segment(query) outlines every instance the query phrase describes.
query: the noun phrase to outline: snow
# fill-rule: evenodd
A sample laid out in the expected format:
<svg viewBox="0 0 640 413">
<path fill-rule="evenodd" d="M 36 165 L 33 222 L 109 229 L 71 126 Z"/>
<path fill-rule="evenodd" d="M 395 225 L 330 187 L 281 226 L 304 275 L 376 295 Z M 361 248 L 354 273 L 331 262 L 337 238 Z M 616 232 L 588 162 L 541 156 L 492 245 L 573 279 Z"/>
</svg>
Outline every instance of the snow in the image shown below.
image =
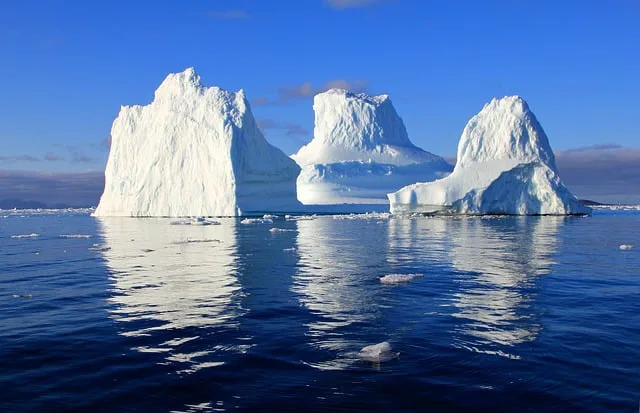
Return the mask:
<svg viewBox="0 0 640 413">
<path fill-rule="evenodd" d="M 217 220 L 208 219 L 201 217 L 194 219 L 184 219 L 172 221 L 169 223 L 172 225 L 189 225 L 198 226 L 217 225 L 221 225 L 221 222 Z"/>
<path fill-rule="evenodd" d="M 363 347 L 358 354 L 358 358 L 362 360 L 376 363 L 388 361 L 398 357 L 399 353 L 391 351 L 392 349 L 390 344 L 386 341 L 380 343 Z"/>
<path fill-rule="evenodd" d="M 621 250 L 631 250 L 635 247 L 633 245 L 627 244 L 623 244 L 619 246 L 620 251 Z"/>
<path fill-rule="evenodd" d="M 244 225 L 261 224 L 273 224 L 273 220 L 269 219 L 259 218 L 246 218 L 240 221 L 240 223 Z"/>
<path fill-rule="evenodd" d="M 457 157 L 458 161 L 451 175 L 433 182 L 422 182 L 407 186 L 394 193 L 388 194 L 391 205 L 391 212 L 395 214 L 440 212 L 468 214 L 559 215 L 590 213 L 590 209 L 581 205 L 560 180 L 553 152 L 544 131 L 525 101 L 516 95 L 493 100 L 468 122 L 460 138 Z"/>
<path fill-rule="evenodd" d="M 39 235 L 38 233 L 32 233 L 28 234 L 24 234 L 12 235 L 11 238 L 16 239 L 32 238 L 36 238 L 40 236 Z"/>
<path fill-rule="evenodd" d="M 407 283 L 417 278 L 423 277 L 423 274 L 419 274 L 388 274 L 384 276 L 379 279 L 381 283 L 386 284 L 400 284 Z"/>
<path fill-rule="evenodd" d="M 298 198 L 303 204 L 388 204 L 385 194 L 420 179 L 438 179 L 451 172 L 452 167 L 441 158 L 417 147 L 410 141 L 404 123 L 395 110 L 388 95 L 371 96 L 364 94 L 354 94 L 341 89 L 331 89 L 314 97 L 315 124 L 313 140 L 291 157 L 303 168 L 297 180 Z"/>
<path fill-rule="evenodd" d="M 295 230 L 293 229 L 277 228 L 273 227 L 275 228 L 270 228 L 270 230 L 269 231 L 273 233 L 291 232 L 295 232 Z"/>
<path fill-rule="evenodd" d="M 258 211 L 288 211 L 297 209 L 295 182 L 300 170 L 290 158 L 267 142 L 258 128 L 243 90 L 232 92 L 215 87 L 203 87 L 193 67 L 179 73 L 169 74 L 156 91 L 153 102 L 145 106 L 123 106 L 113 124 L 111 132 L 112 144 L 105 172 L 105 189 L 94 216 L 235 216 Z"/>
</svg>

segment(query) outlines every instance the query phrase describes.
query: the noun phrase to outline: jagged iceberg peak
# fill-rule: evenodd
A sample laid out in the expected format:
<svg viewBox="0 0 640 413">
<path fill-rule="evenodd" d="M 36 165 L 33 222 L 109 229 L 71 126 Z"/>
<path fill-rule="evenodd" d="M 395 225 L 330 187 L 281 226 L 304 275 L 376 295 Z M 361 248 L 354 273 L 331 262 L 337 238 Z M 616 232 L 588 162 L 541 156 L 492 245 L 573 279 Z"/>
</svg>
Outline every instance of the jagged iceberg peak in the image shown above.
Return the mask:
<svg viewBox="0 0 640 413">
<path fill-rule="evenodd" d="M 554 156 L 546 134 L 524 100 L 516 95 L 492 100 L 468 122 L 461 136 L 458 151 L 458 162 L 450 176 L 431 182 L 421 182 L 410 185 L 388 195 L 393 213 L 436 212 L 471 214 L 553 215 L 586 214 L 590 212 L 589 208 L 583 207 L 562 183 L 559 177 Z"/>
<path fill-rule="evenodd" d="M 331 89 L 315 95 L 313 107 L 315 114 L 314 139 L 292 156 L 300 165 L 355 161 L 367 161 L 397 165 L 405 165 L 440 160 L 440 158 L 417 147 L 410 141 L 404 123 L 396 111 L 388 95 L 371 96 L 364 93 L 355 94 L 343 89 Z"/>
<path fill-rule="evenodd" d="M 294 211 L 299 205 L 296 198 L 295 182 L 300 169 L 293 160 L 267 142 L 257 126 L 243 91 L 233 92 L 216 87 L 204 87 L 193 67 L 179 73 L 169 74 L 156 91 L 154 100 L 146 106 L 123 106 L 111 129 L 112 144 L 105 172 L 105 189 L 95 213 L 99 216 L 231 216 L 258 211 Z"/>
<path fill-rule="evenodd" d="M 507 96 L 499 99 L 494 98 L 484 106 L 482 110 L 470 119 L 463 132 L 459 142 L 456 168 L 462 168 L 478 162 L 497 161 L 511 161 L 519 163 L 540 161 L 556 171 L 556 162 L 546 134 L 525 100 L 518 96 Z"/>
<path fill-rule="evenodd" d="M 201 79 L 193 67 L 190 67 L 181 72 L 168 74 L 166 78 L 155 91 L 153 103 L 159 105 L 168 105 L 174 109 L 185 110 L 191 110 L 194 102 L 201 101 L 205 101 L 223 109 L 229 115 L 233 117 L 235 122 L 241 122 L 244 115 L 247 111 L 249 104 L 242 89 L 236 92 L 228 91 L 216 86 L 207 87 L 201 83 Z M 186 106 L 184 102 L 192 102 Z"/>
</svg>

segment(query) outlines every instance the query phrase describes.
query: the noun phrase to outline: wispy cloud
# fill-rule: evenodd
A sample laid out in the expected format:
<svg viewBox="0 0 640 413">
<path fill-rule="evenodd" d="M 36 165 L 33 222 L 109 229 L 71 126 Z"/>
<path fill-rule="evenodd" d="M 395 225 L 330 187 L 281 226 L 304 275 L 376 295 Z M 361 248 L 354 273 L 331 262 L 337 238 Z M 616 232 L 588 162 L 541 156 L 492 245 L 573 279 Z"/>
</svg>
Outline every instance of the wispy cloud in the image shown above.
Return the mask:
<svg viewBox="0 0 640 413">
<path fill-rule="evenodd" d="M 323 92 L 329 89 L 336 88 L 345 89 L 355 93 L 367 92 L 367 82 L 361 79 L 357 79 L 352 81 L 348 81 L 344 79 L 334 79 L 316 87 L 310 82 L 305 82 L 301 84 L 290 86 L 285 86 L 279 87 L 273 97 L 261 96 L 252 100 L 252 104 L 256 106 L 277 105 L 285 105 L 295 101 L 308 99 L 316 94 Z"/>
<path fill-rule="evenodd" d="M 237 10 L 211 10 L 206 12 L 206 15 L 212 18 L 222 20 L 246 20 L 251 18 L 251 15 L 247 12 L 243 10 L 235 9 Z"/>
<path fill-rule="evenodd" d="M 3 199 L 15 199 L 37 201 L 50 206 L 64 204 L 74 206 L 96 206 L 104 187 L 104 174 L 100 172 L 62 173 L 50 173 L 19 171 L 0 171 L 0 193 Z"/>
<path fill-rule="evenodd" d="M 63 156 L 57 154 L 52 152 L 48 152 L 44 157 L 44 160 L 48 161 L 53 162 L 61 161 L 65 159 Z"/>
<path fill-rule="evenodd" d="M 282 131 L 284 135 L 293 139 L 299 143 L 304 143 L 304 140 L 298 138 L 305 137 L 309 138 L 310 131 L 298 124 L 292 123 L 283 122 L 279 122 L 275 120 L 266 118 L 256 120 L 258 126 L 266 136 L 270 130 L 277 130 Z"/>
<path fill-rule="evenodd" d="M 330 7 L 336 9 L 340 10 L 350 8 L 358 8 L 370 6 L 381 1 L 382 0 L 325 0 L 325 4 Z"/>
<path fill-rule="evenodd" d="M 92 158 L 84 154 L 76 152 L 77 153 L 73 153 L 71 160 L 72 162 L 77 163 L 89 163 L 94 161 L 94 158 Z"/>
<path fill-rule="evenodd" d="M 26 155 L 8 156 L 0 156 L 0 162 L 8 163 L 23 162 L 38 162 L 42 159 L 32 156 L 33 155 L 28 155 L 24 154 Z"/>
</svg>

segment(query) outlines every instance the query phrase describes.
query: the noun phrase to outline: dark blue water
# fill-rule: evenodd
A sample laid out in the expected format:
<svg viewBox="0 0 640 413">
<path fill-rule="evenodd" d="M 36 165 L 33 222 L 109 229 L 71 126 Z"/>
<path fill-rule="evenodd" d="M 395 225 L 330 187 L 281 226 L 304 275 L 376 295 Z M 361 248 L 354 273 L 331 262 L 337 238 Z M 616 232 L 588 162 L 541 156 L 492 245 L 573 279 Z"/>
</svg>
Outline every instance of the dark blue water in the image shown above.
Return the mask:
<svg viewBox="0 0 640 413">
<path fill-rule="evenodd" d="M 244 224 L 230 218 L 217 226 L 170 225 L 170 219 L 95 219 L 85 213 L 27 214 L 3 212 L 0 216 L 0 411 L 488 411 L 536 412 L 541 411 L 638 411 L 640 391 L 640 212 L 599 212 L 587 218 L 387 218 L 338 219 L 323 216 L 305 220 L 275 219 L 273 224 Z M 388 341 L 400 357 L 379 363 L 362 360 L 358 353 L 363 346 Z M 405 285 L 383 285 L 378 278 L 391 273 L 424 275 Z M 635 244 L 635 249 L 620 251 L 620 244 Z M 11 238 L 35 232 L 39 236 Z"/>
</svg>

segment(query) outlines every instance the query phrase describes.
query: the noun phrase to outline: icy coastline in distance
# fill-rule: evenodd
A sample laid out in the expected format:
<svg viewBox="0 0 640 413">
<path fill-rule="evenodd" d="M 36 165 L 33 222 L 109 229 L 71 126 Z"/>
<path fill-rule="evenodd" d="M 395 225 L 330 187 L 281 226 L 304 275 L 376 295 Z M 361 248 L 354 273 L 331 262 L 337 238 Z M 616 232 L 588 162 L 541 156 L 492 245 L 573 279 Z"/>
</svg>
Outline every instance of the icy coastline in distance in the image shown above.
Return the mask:
<svg viewBox="0 0 640 413">
<path fill-rule="evenodd" d="M 587 214 L 592 211 L 580 203 L 561 182 L 556 165 L 555 157 L 544 131 L 525 101 L 516 95 L 499 99 L 494 99 L 467 123 L 460 139 L 455 169 L 448 177 L 435 181 L 410 185 L 388 195 L 391 205 L 391 212 L 395 214 L 420 212 L 425 213 L 440 212 L 462 214 L 560 215 Z"/>
</svg>

